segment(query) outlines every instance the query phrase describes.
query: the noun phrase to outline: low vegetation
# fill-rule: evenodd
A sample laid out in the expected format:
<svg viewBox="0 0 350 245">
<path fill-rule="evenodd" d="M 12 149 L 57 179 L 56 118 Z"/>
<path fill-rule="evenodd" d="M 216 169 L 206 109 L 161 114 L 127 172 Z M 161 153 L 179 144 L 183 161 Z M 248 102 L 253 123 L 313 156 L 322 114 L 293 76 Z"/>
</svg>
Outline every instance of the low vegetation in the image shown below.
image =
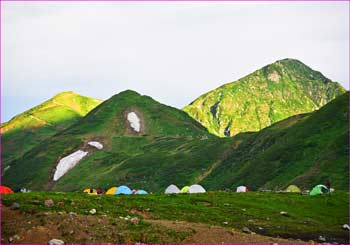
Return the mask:
<svg viewBox="0 0 350 245">
<path fill-rule="evenodd" d="M 82 193 L 21 193 L 10 195 L 2 195 L 2 204 L 9 207 L 15 202 L 20 203 L 20 212 L 27 214 L 69 214 L 70 212 L 86 216 L 94 216 L 108 219 L 110 223 L 118 223 L 117 229 L 124 229 L 123 242 L 151 242 L 156 243 L 163 242 L 178 243 L 191 234 L 168 230 L 166 238 L 154 235 L 151 240 L 148 234 L 156 234 L 161 231 L 159 227 L 150 225 L 149 221 L 156 220 L 163 220 L 182 221 L 206 224 L 240 231 L 245 227 L 256 233 L 276 237 L 299 239 L 303 241 L 317 241 L 321 235 L 328 242 L 347 243 L 349 232 L 341 228 L 349 221 L 349 192 L 337 191 L 329 195 L 312 196 L 289 193 L 275 193 L 257 192 L 241 193 L 211 192 L 203 194 L 187 194 L 167 195 L 163 194 L 118 196 L 101 195 L 95 196 Z M 137 225 L 125 224 L 124 217 L 137 217 L 141 222 Z M 44 201 L 51 198 L 56 205 L 49 207 L 44 205 Z M 10 229 L 2 231 L 8 236 L 14 235 Z M 62 237 L 69 241 L 74 242 L 73 236 Z M 97 214 L 89 214 L 90 209 L 97 209 Z M 3 225 L 8 224 L 10 220 L 2 220 Z M 106 242 L 111 242 L 106 234 Z M 282 216 L 281 211 L 287 212 Z M 140 234 L 145 234 L 143 239 Z"/>
</svg>

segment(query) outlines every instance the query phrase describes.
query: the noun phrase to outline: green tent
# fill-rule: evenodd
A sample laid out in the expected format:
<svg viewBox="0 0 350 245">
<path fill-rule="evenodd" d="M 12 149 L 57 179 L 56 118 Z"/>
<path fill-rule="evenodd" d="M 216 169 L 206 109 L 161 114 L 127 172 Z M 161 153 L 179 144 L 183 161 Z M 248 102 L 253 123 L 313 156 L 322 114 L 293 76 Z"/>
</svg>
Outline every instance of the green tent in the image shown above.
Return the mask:
<svg viewBox="0 0 350 245">
<path fill-rule="evenodd" d="M 295 185 L 289 185 L 286 190 L 286 192 L 291 192 L 300 193 L 301 191 L 299 187 Z"/>
<path fill-rule="evenodd" d="M 181 189 L 180 193 L 187 193 L 187 191 L 188 191 L 190 187 L 189 186 L 185 186 Z"/>
<path fill-rule="evenodd" d="M 316 186 L 311 190 L 310 195 L 313 196 L 322 194 L 327 193 L 328 193 L 328 188 L 326 186 L 322 185 L 318 185 Z"/>
</svg>

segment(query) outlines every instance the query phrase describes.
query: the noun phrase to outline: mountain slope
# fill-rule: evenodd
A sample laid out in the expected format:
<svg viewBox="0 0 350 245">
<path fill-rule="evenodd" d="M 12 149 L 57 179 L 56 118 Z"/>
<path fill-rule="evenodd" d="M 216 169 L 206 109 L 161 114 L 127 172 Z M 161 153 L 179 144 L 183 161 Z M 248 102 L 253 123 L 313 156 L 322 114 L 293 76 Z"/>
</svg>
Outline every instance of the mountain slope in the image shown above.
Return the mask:
<svg viewBox="0 0 350 245">
<path fill-rule="evenodd" d="M 231 142 L 209 134 L 205 128 L 182 111 L 168 106 L 163 105 L 146 96 L 142 96 L 132 91 L 125 91 L 104 102 L 71 127 L 59 133 L 36 147 L 21 158 L 11 162 L 11 167 L 5 174 L 3 178 L 4 183 L 17 188 L 25 186 L 32 189 L 41 190 L 45 189 L 64 190 L 79 190 L 90 185 L 108 187 L 114 185 L 127 184 L 135 188 L 145 188 L 149 190 L 160 190 L 164 188 L 171 182 L 182 185 L 191 183 L 225 152 Z M 62 158 L 78 150 L 88 151 L 88 155 L 77 165 L 65 175 L 57 181 L 53 181 L 53 177 L 57 163 Z M 140 120 L 140 132 L 135 131 L 128 120 L 128 113 L 136 113 Z M 103 146 L 103 150 L 98 150 L 88 145 L 89 141 L 99 141 Z"/>
<path fill-rule="evenodd" d="M 210 132 L 219 136 L 232 136 L 241 132 L 258 131 L 274 123 L 294 115 L 313 111 L 321 107 L 339 95 L 345 92 L 344 88 L 336 82 L 333 82 L 324 76 L 319 72 L 313 70 L 298 60 L 290 59 L 284 59 L 264 67 L 235 82 L 229 83 L 224 85 L 201 96 L 183 109 L 187 113 L 207 128 Z"/>
<path fill-rule="evenodd" d="M 197 183 L 202 184 L 208 190 L 219 190 L 225 188 L 234 188 L 238 185 L 244 184 L 253 190 L 261 188 L 279 189 L 293 183 L 307 189 L 329 178 L 336 189 L 347 189 L 349 144 L 347 140 L 349 135 L 348 102 L 349 93 L 340 96 L 317 111 L 288 118 L 256 133 L 241 133 L 233 137 L 220 138 L 210 134 L 206 129 L 184 112 L 161 104 L 146 96 L 142 96 L 132 91 L 126 91 L 112 97 L 98 106 L 72 126 L 47 139 L 19 158 L 10 162 L 11 166 L 3 176 L 3 183 L 14 188 L 25 187 L 35 190 L 76 191 L 90 186 L 107 188 L 124 184 L 136 189 L 144 189 L 154 192 L 161 192 L 171 183 L 181 186 Z M 52 181 L 57 166 L 61 159 L 79 150 L 89 153 L 78 164 L 57 181 Z M 89 145 L 90 141 L 98 141 L 103 145 L 103 149 L 99 150 Z M 129 121 L 129 113 L 135 113 L 139 120 L 139 124 Z"/>
<path fill-rule="evenodd" d="M 103 101 L 87 97 L 71 92 L 63 92 L 46 101 L 39 105 L 16 116 L 9 121 L 1 125 L 2 140 L 3 146 L 2 148 L 3 158 L 2 166 L 7 166 L 8 162 L 20 156 L 25 152 L 31 149 L 45 139 L 70 126 L 79 119 L 84 116 L 92 109 Z"/>
<path fill-rule="evenodd" d="M 231 186 L 246 185 L 253 189 L 280 189 L 294 183 L 303 188 L 310 189 L 314 184 L 325 183 L 329 178 L 334 188 L 347 189 L 349 181 L 349 127 L 349 91 L 315 112 L 294 116 L 273 125 L 257 133 L 243 133 L 233 138 L 245 136 L 245 140 L 209 175 L 202 181 L 203 185 L 216 189 Z"/>
</svg>

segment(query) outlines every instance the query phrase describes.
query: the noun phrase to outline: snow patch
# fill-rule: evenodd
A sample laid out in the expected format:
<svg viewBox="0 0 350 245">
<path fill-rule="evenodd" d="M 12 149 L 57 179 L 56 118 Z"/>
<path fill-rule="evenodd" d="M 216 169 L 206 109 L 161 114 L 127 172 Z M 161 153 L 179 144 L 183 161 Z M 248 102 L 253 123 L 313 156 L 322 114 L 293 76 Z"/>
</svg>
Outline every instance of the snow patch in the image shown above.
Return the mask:
<svg viewBox="0 0 350 245">
<path fill-rule="evenodd" d="M 129 121 L 131 128 L 133 128 L 135 132 L 140 132 L 140 119 L 135 112 L 129 112 L 127 116 L 127 120 Z"/>
<path fill-rule="evenodd" d="M 53 180 L 56 181 L 60 178 L 70 170 L 83 158 L 89 153 L 81 150 L 79 150 L 61 159 L 56 168 L 56 170 L 54 174 Z"/>
<path fill-rule="evenodd" d="M 92 146 L 100 150 L 103 149 L 103 145 L 99 142 L 95 141 L 91 141 L 87 143 L 89 144 L 88 145 Z"/>
</svg>

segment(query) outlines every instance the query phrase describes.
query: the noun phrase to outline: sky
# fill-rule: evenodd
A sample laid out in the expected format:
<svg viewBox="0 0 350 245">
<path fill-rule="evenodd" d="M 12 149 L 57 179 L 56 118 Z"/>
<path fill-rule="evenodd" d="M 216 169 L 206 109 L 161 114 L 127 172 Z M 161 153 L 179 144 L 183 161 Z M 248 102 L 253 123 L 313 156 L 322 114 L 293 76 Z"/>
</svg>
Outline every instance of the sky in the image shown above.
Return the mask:
<svg viewBox="0 0 350 245">
<path fill-rule="evenodd" d="M 284 58 L 295 58 L 349 89 L 349 2 L 167 2 L 2 2 L 1 14 L 1 84 L 2 92 L 1 96 L 2 122 L 7 121 L 13 116 L 41 103 L 62 91 L 73 91 L 80 94 L 101 99 L 106 99 L 128 88 L 150 96 L 162 103 L 181 108 L 193 101 L 200 95 L 226 83 L 234 81 L 268 64 Z"/>
</svg>

